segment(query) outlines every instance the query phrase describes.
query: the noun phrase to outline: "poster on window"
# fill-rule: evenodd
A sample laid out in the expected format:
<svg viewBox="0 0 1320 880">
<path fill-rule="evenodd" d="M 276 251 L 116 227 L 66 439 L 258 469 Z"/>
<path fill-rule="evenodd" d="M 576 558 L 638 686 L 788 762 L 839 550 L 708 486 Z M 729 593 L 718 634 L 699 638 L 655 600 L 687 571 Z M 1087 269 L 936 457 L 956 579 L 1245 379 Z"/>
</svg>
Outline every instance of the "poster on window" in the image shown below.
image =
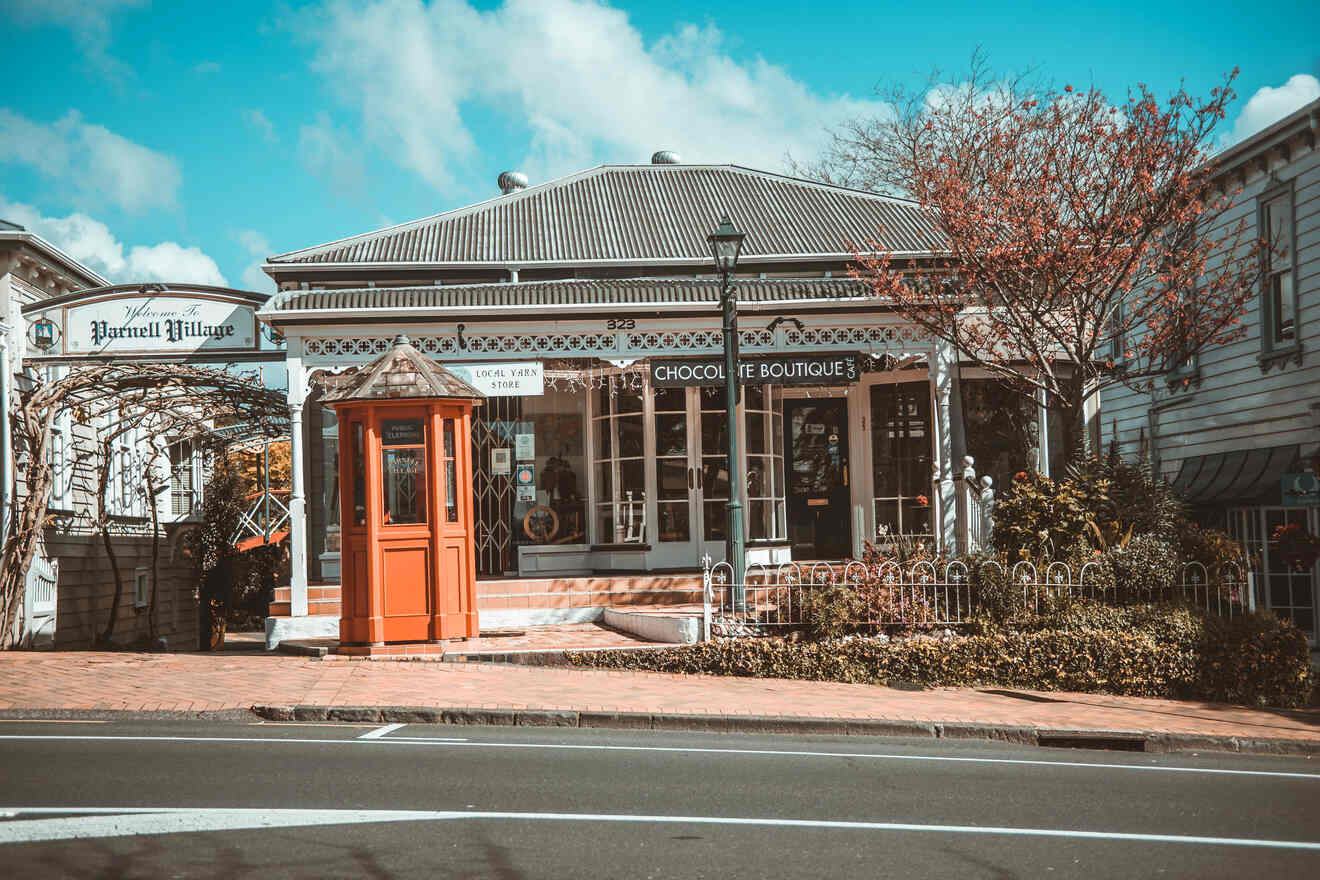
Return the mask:
<svg viewBox="0 0 1320 880">
<path fill-rule="evenodd" d="M 507 476 L 511 474 L 511 451 L 508 447 L 491 449 L 491 475 Z"/>
<path fill-rule="evenodd" d="M 535 468 L 533 464 L 519 464 L 514 473 L 514 481 L 516 489 L 516 496 L 518 501 L 536 502 Z"/>
<path fill-rule="evenodd" d="M 535 458 L 535 433 L 519 433 L 515 435 L 515 441 L 516 457 L 519 462 L 528 461 L 533 461 Z"/>
</svg>

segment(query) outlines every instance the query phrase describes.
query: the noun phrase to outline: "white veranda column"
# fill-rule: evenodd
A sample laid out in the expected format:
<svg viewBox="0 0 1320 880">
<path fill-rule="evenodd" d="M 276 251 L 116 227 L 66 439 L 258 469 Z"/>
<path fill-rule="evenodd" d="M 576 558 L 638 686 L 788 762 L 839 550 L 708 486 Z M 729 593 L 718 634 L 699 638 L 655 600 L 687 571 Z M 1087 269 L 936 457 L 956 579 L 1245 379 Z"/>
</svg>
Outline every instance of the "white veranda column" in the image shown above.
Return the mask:
<svg viewBox="0 0 1320 880">
<path fill-rule="evenodd" d="M 953 460 L 951 403 L 953 374 L 958 362 L 956 353 L 950 344 L 938 341 L 930 359 L 930 377 L 934 407 L 935 462 L 932 471 L 937 503 L 934 512 L 937 521 L 932 522 L 932 528 L 942 549 L 956 547 L 956 504 Z"/>
<path fill-rule="evenodd" d="M 290 410 L 290 455 L 291 489 L 289 502 L 291 571 L 290 585 L 291 601 L 290 614 L 295 617 L 307 616 L 308 610 L 307 527 L 304 482 L 303 426 L 302 413 L 306 392 L 305 372 L 302 362 L 302 338 L 290 336 L 287 341 L 288 402 Z"/>
</svg>

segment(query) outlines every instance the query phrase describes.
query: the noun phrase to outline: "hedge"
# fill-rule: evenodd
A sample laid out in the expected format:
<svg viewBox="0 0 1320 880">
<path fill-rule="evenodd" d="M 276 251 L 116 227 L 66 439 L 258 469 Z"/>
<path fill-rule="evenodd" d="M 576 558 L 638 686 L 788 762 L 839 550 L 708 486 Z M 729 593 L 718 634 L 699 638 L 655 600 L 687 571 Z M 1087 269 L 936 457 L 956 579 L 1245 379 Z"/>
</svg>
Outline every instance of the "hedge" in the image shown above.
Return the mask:
<svg viewBox="0 0 1320 880">
<path fill-rule="evenodd" d="M 1014 631 L 965 636 L 920 637 L 892 640 L 859 637 L 817 642 L 751 638 L 717 640 L 691 646 L 630 651 L 568 652 L 573 664 L 601 668 L 880 684 L 899 681 L 934 687 L 970 687 L 993 686 L 1295 707 L 1309 703 L 1314 680 L 1306 638 L 1298 629 L 1266 612 L 1230 619 L 1214 618 L 1190 608 L 1092 608 L 1066 612 L 1072 620 L 1043 619 Z"/>
</svg>

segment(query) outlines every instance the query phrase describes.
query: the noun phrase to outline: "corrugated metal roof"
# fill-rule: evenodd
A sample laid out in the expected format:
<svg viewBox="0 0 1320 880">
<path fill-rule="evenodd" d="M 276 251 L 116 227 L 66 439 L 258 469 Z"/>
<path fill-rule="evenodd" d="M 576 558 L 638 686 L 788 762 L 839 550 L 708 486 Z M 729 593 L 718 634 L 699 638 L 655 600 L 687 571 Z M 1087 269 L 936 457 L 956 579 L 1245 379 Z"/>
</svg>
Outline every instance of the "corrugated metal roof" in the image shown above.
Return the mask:
<svg viewBox="0 0 1320 880">
<path fill-rule="evenodd" d="M 746 237 L 744 257 L 849 254 L 854 246 L 866 250 L 874 240 L 890 252 L 929 253 L 944 247 L 929 213 L 910 202 L 734 166 L 633 165 L 603 166 L 443 214 L 270 258 L 270 264 L 455 263 L 527 264 L 710 258 L 706 238 L 726 211 Z"/>
<path fill-rule="evenodd" d="M 598 280 L 579 279 L 520 283 L 322 290 L 286 290 L 271 297 L 262 313 L 334 310 L 418 310 L 468 308 L 532 308 L 549 306 L 654 304 L 659 305 L 710 304 L 719 302 L 720 282 L 715 279 L 660 279 Z M 868 287 L 851 279 L 808 278 L 804 279 L 736 279 L 737 301 L 747 303 L 801 300 L 835 300 L 869 296 Z"/>
</svg>

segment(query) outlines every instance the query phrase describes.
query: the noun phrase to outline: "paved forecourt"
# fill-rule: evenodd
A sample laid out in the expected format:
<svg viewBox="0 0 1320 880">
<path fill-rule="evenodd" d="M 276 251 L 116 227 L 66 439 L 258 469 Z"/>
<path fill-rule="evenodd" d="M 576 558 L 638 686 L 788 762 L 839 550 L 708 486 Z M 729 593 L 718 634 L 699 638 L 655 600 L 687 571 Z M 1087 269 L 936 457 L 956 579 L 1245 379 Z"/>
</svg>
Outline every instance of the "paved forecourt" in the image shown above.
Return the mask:
<svg viewBox="0 0 1320 880">
<path fill-rule="evenodd" d="M 958 735 L 957 725 L 984 725 L 1052 730 L 1131 731 L 1182 737 L 1172 748 L 1196 748 L 1195 735 L 1293 743 L 1286 751 L 1310 752 L 1320 745 L 1320 710 L 1283 711 L 1153 699 L 989 689 L 940 689 L 913 691 L 871 685 L 481 664 L 373 662 L 336 663 L 270 654 L 154 654 L 119 652 L 0 652 L 0 712 L 12 717 L 38 710 L 50 712 L 94 710 L 187 713 L 243 712 L 255 706 L 472 708 L 510 711 L 501 723 L 514 723 L 515 710 L 550 710 L 568 713 L 629 713 L 739 720 L 754 716 L 803 719 L 865 719 L 946 724 L 945 732 L 914 727 L 912 733 Z M 552 717 L 531 722 L 576 725 L 581 719 Z M 1271 751 L 1266 747 L 1243 747 L 1241 751 Z"/>
</svg>

